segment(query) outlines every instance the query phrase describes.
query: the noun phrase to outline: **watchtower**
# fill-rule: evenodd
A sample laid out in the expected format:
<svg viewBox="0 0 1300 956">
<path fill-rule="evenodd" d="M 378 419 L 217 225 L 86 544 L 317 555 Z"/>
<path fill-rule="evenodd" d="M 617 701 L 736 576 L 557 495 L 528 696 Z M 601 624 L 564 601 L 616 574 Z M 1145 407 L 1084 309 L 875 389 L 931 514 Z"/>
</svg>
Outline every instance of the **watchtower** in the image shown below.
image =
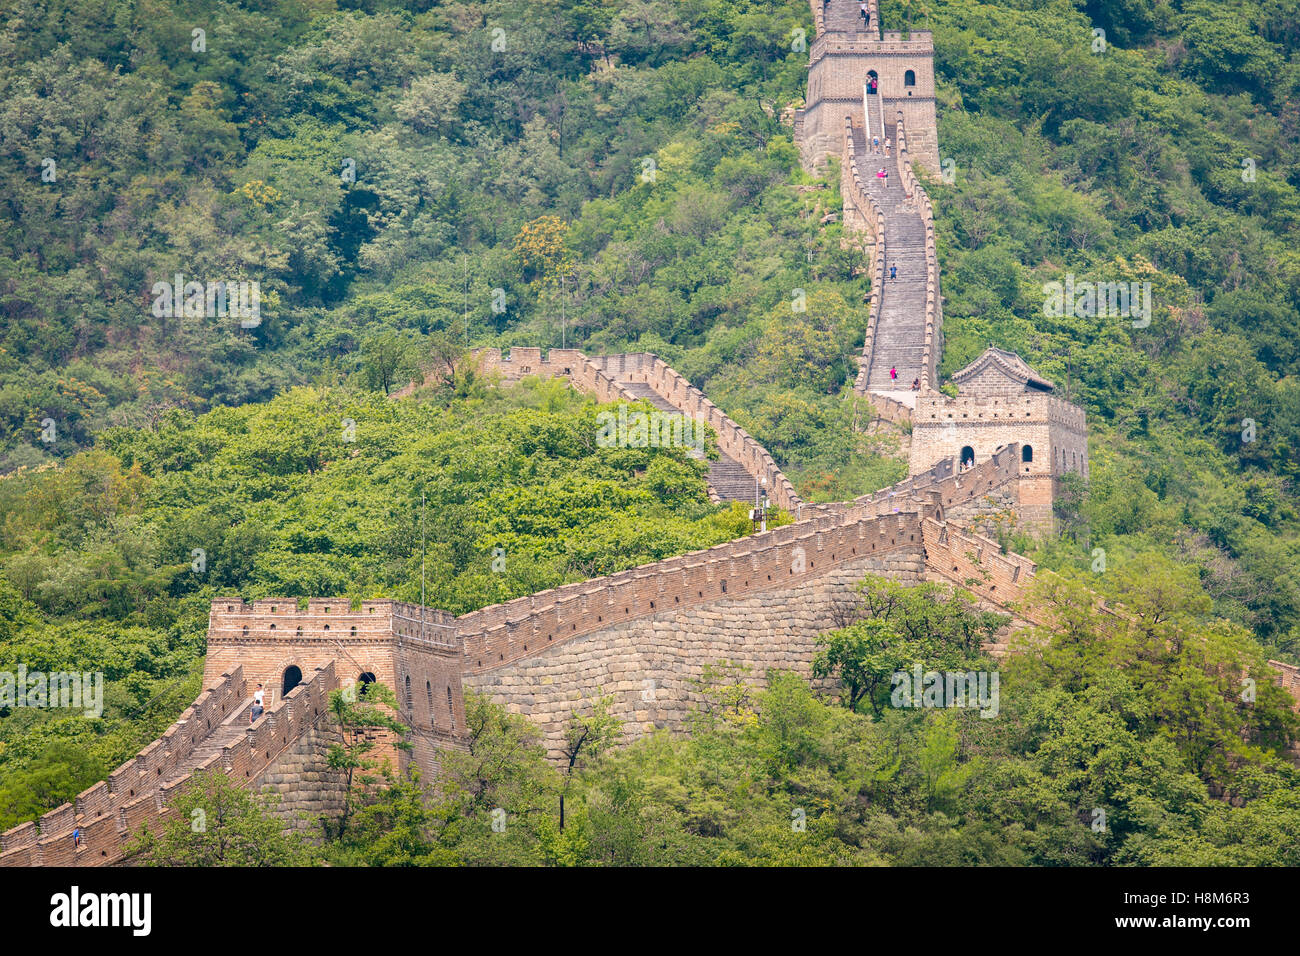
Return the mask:
<svg viewBox="0 0 1300 956">
<path fill-rule="evenodd" d="M 962 470 L 990 458 L 999 447 L 1018 442 L 1022 448 L 1015 504 L 1022 523 L 1043 532 L 1052 529 L 1056 480 L 1070 472 L 1087 478 L 1089 471 L 1085 411 L 1055 395 L 1054 384 L 1035 373 L 1017 354 L 989 346 L 975 361 L 951 377 L 959 390 L 956 399 L 927 388 L 918 397 L 913 422 L 909 473 L 920 474 L 944 459 L 951 459 L 959 475 Z"/>
<path fill-rule="evenodd" d="M 405 770 L 412 759 L 424 775 L 435 773 L 439 762 L 437 750 L 454 744 L 466 725 L 461 680 L 462 656 L 455 616 L 445 612 L 386 599 L 361 601 L 355 608 L 348 599 L 311 599 L 301 609 L 296 598 L 266 598 L 247 603 L 237 597 L 216 597 L 211 605 L 204 679 L 205 688 L 219 683 L 223 672 L 241 664 L 250 690 L 262 683 L 268 709 L 317 668 L 333 662 L 342 686 L 364 694 L 364 685 L 376 681 L 393 689 L 399 702 L 399 718 L 410 727 L 411 751 L 393 751 L 394 769 Z"/>
<path fill-rule="evenodd" d="M 803 165 L 810 172 L 823 163 L 827 154 L 842 155 L 845 117 L 851 116 L 855 125 L 868 130 L 867 142 L 874 136 L 898 142 L 894 129 L 898 112 L 903 112 L 912 158 L 936 176 L 940 174 L 937 135 L 932 35 L 928 32 L 856 32 L 835 29 L 833 20 L 811 45 L 806 108 L 796 112 L 796 126 Z M 870 92 L 872 79 L 876 84 L 875 95 Z"/>
</svg>

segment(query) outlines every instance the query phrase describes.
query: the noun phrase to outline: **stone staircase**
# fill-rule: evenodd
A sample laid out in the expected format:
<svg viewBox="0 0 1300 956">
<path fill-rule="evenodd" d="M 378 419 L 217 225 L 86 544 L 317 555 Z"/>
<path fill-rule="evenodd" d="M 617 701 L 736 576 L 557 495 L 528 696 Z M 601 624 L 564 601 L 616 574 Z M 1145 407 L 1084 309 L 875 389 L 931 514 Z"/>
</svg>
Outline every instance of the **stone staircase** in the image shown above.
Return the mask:
<svg viewBox="0 0 1300 956">
<path fill-rule="evenodd" d="M 711 497 L 720 501 L 738 500 L 752 503 L 754 499 L 755 479 L 741 464 L 720 451 L 719 458 L 709 462 L 708 485 Z M 663 411 L 684 414 L 682 410 L 677 408 L 645 382 L 618 379 L 624 389 L 639 399 L 645 400 Z"/>
<path fill-rule="evenodd" d="M 885 276 L 879 313 L 875 318 L 876 333 L 866 381 L 866 391 L 883 394 L 912 406 L 915 395 L 910 388 L 913 379 L 925 380 L 923 361 L 925 329 L 926 279 L 925 230 L 921 216 L 904 195 L 895 149 L 887 159 L 882 153 L 872 153 L 867 136 L 861 128 L 854 126 L 853 137 L 864 188 L 885 217 Z M 884 132 L 891 142 L 896 142 L 896 125 L 888 122 Z M 888 185 L 876 177 L 876 171 L 883 167 L 889 172 Z M 890 267 L 896 268 L 897 278 L 889 279 Z M 890 377 L 890 368 L 897 369 L 897 379 Z"/>
<path fill-rule="evenodd" d="M 718 460 L 710 462 L 708 481 L 710 487 L 719 500 L 754 502 L 756 481 L 739 462 L 721 454 Z"/>
<path fill-rule="evenodd" d="M 856 34 L 864 37 L 879 38 L 879 28 L 878 17 L 875 10 L 871 9 L 871 18 L 870 29 L 865 29 L 860 13 L 858 0 L 833 0 L 823 4 L 823 13 L 826 33 L 840 32 L 852 35 Z M 868 3 L 869 9 L 876 7 L 874 3 Z"/>
<path fill-rule="evenodd" d="M 212 755 L 220 753 L 226 748 L 244 736 L 250 725 L 250 716 L 253 697 L 250 695 L 220 724 L 198 745 L 190 756 L 176 768 L 175 772 L 168 779 L 168 783 L 190 774 Z M 265 713 L 261 719 L 265 720 Z"/>
</svg>

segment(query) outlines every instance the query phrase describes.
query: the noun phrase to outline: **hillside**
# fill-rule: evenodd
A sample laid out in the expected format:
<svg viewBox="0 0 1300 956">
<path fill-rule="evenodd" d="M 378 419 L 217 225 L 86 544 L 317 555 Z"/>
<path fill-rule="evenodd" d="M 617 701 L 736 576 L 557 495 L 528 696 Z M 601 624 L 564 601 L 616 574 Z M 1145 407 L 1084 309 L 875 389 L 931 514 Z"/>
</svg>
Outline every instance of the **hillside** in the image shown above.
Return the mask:
<svg viewBox="0 0 1300 956">
<path fill-rule="evenodd" d="M 808 501 L 846 501 L 904 477 L 909 431 L 872 419 L 851 388 L 867 325 L 868 260 L 845 224 L 836 166 L 817 179 L 801 170 L 790 118 L 804 98 L 812 15 L 806 2 L 541 0 L 537 3 L 45 1 L 0 19 L 0 561 L 0 666 L 103 668 L 111 686 L 102 721 L 0 712 L 0 829 L 59 805 L 160 732 L 195 695 L 212 595 L 396 597 L 425 603 L 459 613 L 748 534 L 746 509 L 709 504 L 702 464 L 675 450 L 594 451 L 595 403 L 549 382 L 499 389 L 472 373 L 465 349 L 519 345 L 658 353 L 768 448 Z M 1156 628 L 1118 649 L 1098 648 L 1093 620 L 1007 670 L 1023 691 L 996 730 L 907 713 L 873 721 L 782 682 L 683 740 L 641 743 L 598 763 L 578 782 L 591 842 L 577 849 L 541 826 L 497 862 L 573 862 L 1150 863 L 1296 862 L 1232 849 L 1246 832 L 1264 847 L 1294 826 L 1292 723 L 1277 699 L 1251 717 L 1227 706 L 1208 727 L 1179 709 L 1173 686 L 1195 700 L 1230 699 L 1230 679 L 1270 658 L 1300 663 L 1300 252 L 1300 11 L 1289 3 L 898 0 L 880 11 L 886 30 L 932 30 L 942 177 L 930 180 L 945 298 L 941 377 L 966 366 L 990 344 L 1016 352 L 1088 412 L 1092 474 L 1058 504 L 1059 533 L 1039 541 L 1013 530 L 1006 544 L 1095 592 L 1176 618 L 1177 651 Z M 158 312 L 158 284 L 258 281 L 257 321 Z M 1150 282 L 1144 321 L 1050 309 L 1050 283 Z M 863 811 L 825 822 L 817 852 L 791 857 L 773 841 L 791 813 L 782 789 Z M 560 788 L 520 727 L 483 704 L 482 721 L 526 752 L 512 798 Z M 482 815 L 427 853 L 425 862 L 491 862 Z M 1121 806 L 1122 840 L 1077 843 L 1071 819 L 1099 805 Z M 335 859 L 385 864 L 358 836 Z M 1014 800 L 1049 805 L 1041 833 Z M 916 653 L 966 663 L 966 649 L 927 646 Z M 405 400 L 388 393 L 429 373 L 430 387 Z M 1201 658 L 1181 640 L 1212 637 Z M 1105 776 L 1121 751 L 1131 773 Z"/>
</svg>

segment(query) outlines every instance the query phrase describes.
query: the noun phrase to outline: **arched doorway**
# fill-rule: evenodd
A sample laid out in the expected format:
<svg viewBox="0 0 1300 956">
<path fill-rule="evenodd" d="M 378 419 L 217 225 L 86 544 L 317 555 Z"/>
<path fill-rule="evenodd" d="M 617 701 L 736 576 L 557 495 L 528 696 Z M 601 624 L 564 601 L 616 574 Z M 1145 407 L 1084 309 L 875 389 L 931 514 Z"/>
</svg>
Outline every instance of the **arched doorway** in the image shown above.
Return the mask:
<svg viewBox="0 0 1300 956">
<path fill-rule="evenodd" d="M 376 679 L 374 674 L 370 672 L 362 672 L 357 679 L 357 694 L 358 698 L 363 698 L 366 694 L 369 685 L 375 683 Z"/>
<path fill-rule="evenodd" d="M 1027 444 L 1022 446 L 1022 462 L 1029 463 L 1033 461 L 1033 447 Z"/>
<path fill-rule="evenodd" d="M 877 71 L 873 70 L 869 70 L 867 74 L 866 86 L 869 93 L 874 94 L 879 91 L 879 80 Z"/>
<path fill-rule="evenodd" d="M 916 76 L 915 71 L 909 69 L 905 71 L 904 78 L 904 87 L 916 87 Z"/>
<path fill-rule="evenodd" d="M 284 672 L 282 680 L 281 700 L 295 687 L 302 683 L 302 672 L 296 665 L 290 665 Z"/>
<path fill-rule="evenodd" d="M 960 455 L 960 464 L 963 469 L 971 467 L 974 463 L 974 452 L 972 446 L 963 446 Z"/>
</svg>

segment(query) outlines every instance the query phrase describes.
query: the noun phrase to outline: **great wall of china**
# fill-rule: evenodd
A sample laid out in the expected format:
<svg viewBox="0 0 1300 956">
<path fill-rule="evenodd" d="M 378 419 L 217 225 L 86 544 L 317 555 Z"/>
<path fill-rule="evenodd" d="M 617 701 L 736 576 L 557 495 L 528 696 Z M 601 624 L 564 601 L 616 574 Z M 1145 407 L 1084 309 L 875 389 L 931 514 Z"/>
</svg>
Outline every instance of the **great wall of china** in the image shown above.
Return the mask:
<svg viewBox="0 0 1300 956">
<path fill-rule="evenodd" d="M 808 170 L 837 157 L 846 224 L 870 251 L 869 324 L 855 387 L 886 420 L 912 425 L 909 478 L 844 504 L 806 504 L 763 447 L 663 361 L 648 352 L 590 357 L 574 349 L 480 350 L 480 367 L 508 381 L 530 376 L 563 378 L 601 403 L 637 401 L 708 422 L 717 438 L 718 459 L 710 462 L 709 485 L 714 498 L 752 500 L 754 486 L 763 481 L 774 504 L 796 516 L 794 523 L 670 559 L 542 592 L 458 616 L 396 601 L 310 598 L 214 599 L 211 608 L 203 693 L 161 737 L 74 801 L 0 835 L 0 865 L 109 865 L 120 862 L 133 835 L 169 819 L 171 798 L 200 770 L 222 770 L 243 786 L 276 791 L 286 826 L 303 825 L 296 815 L 338 812 L 341 786 L 323 764 L 324 747 L 337 738 L 327 716 L 329 692 L 360 680 L 379 680 L 395 690 L 413 749 L 393 752 L 396 763 L 436 775 L 441 753 L 462 746 L 465 689 L 488 695 L 535 722 L 554 756 L 569 712 L 600 695 L 610 695 L 627 738 L 681 726 L 695 698 L 691 680 L 721 659 L 749 667 L 757 680 L 771 667 L 810 674 L 816 636 L 836 626 L 836 610 L 867 572 L 905 582 L 942 581 L 968 589 L 982 604 L 1010 611 L 1014 627 L 1040 618 L 1021 604 L 1037 573 L 1034 563 L 975 531 L 990 510 L 1013 510 L 1029 528 L 1050 529 L 1054 483 L 1063 473 L 1088 471 L 1085 416 L 1017 357 L 993 348 L 955 376 L 958 398 L 937 391 L 942 309 L 932 204 L 911 166 L 939 172 L 931 36 L 881 32 L 875 0 L 867 27 L 851 3 L 811 1 L 817 36 L 811 44 L 807 104 L 795 114 L 795 137 Z M 267 712 L 249 727 L 246 715 L 257 684 L 267 690 Z M 1300 668 L 1272 662 L 1283 685 L 1300 698 Z M 888 180 L 868 172 L 888 168 Z"/>
</svg>

